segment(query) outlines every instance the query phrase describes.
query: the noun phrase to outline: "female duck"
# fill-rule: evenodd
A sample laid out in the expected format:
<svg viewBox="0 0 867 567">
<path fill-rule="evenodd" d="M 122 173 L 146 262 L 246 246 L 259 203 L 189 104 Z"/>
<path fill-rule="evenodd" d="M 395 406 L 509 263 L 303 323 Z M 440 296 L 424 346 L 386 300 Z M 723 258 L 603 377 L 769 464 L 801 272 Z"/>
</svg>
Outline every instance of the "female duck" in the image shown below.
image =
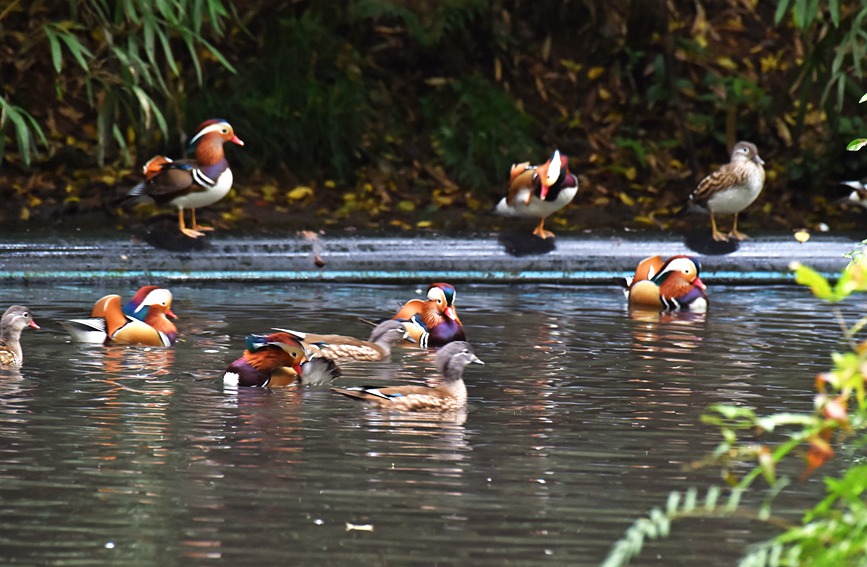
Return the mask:
<svg viewBox="0 0 867 567">
<path fill-rule="evenodd" d="M 282 329 L 276 329 L 288 333 L 300 341 L 307 352 L 339 362 L 362 361 L 377 361 L 382 360 L 390 356 L 392 346 L 408 336 L 402 321 L 387 320 L 374 327 L 367 341 L 348 336 L 330 334 L 324 335 L 300 332 Z"/>
<path fill-rule="evenodd" d="M 441 412 L 462 409 L 467 403 L 467 389 L 462 377 L 465 366 L 471 363 L 484 364 L 473 352 L 470 344 L 464 341 L 457 341 L 448 344 L 436 354 L 435 363 L 441 376 L 436 378 L 436 387 L 410 385 L 378 388 L 372 387 L 332 388 L 332 391 L 385 409 L 403 411 L 420 411 Z"/>
<path fill-rule="evenodd" d="M 13 305 L 7 309 L 0 320 L 0 367 L 13 368 L 20 368 L 23 363 L 23 354 L 20 342 L 20 337 L 23 330 L 28 327 L 36 329 L 40 328 L 34 321 L 28 308 L 18 305 Z"/>
</svg>

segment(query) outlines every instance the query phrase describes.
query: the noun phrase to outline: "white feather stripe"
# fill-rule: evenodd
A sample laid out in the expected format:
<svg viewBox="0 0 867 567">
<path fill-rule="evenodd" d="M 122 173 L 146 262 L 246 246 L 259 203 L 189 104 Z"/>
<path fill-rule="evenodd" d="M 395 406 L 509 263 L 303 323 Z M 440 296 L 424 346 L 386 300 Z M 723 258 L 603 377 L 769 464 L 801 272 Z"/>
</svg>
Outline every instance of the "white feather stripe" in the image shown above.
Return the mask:
<svg viewBox="0 0 867 567">
<path fill-rule="evenodd" d="M 239 383 L 239 378 L 240 378 L 239 374 L 232 372 L 225 372 L 223 379 L 225 385 L 238 387 Z"/>
<path fill-rule="evenodd" d="M 213 187 L 216 183 L 215 181 L 207 176 L 200 170 L 200 169 L 196 168 L 192 170 L 192 175 L 195 182 L 203 186 L 209 187 Z"/>
</svg>

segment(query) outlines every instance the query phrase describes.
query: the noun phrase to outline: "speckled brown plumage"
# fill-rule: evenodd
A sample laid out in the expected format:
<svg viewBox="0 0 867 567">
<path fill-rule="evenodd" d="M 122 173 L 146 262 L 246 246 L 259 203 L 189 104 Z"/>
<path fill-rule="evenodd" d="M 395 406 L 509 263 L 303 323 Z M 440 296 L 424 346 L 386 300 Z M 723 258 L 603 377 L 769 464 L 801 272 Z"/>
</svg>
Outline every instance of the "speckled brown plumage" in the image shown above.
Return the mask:
<svg viewBox="0 0 867 567">
<path fill-rule="evenodd" d="M 39 329 L 28 308 L 18 305 L 13 305 L 7 309 L 0 320 L 0 367 L 17 368 L 23 365 L 23 353 L 20 343 L 20 337 L 24 328 L 29 327 Z"/>
<path fill-rule="evenodd" d="M 400 341 L 407 335 L 402 322 L 393 320 L 388 320 L 376 326 L 367 341 L 353 337 L 333 334 L 322 335 L 281 329 L 300 340 L 308 352 L 314 356 L 321 356 L 339 362 L 357 361 L 361 362 L 378 361 L 390 356 L 392 346 Z"/>
<path fill-rule="evenodd" d="M 469 343 L 462 341 L 448 343 L 436 354 L 435 363 L 441 375 L 434 380 L 435 385 L 431 387 L 412 385 L 379 388 L 373 387 L 345 388 L 332 388 L 332 390 L 345 396 L 387 409 L 401 411 L 421 411 L 442 412 L 456 410 L 465 407 L 467 400 L 467 391 L 462 376 L 464 367 L 471 363 L 485 364 L 475 356 Z"/>
<path fill-rule="evenodd" d="M 741 240 L 750 238 L 737 230 L 737 215 L 755 201 L 762 191 L 765 179 L 764 162 L 759 156 L 756 146 L 749 142 L 741 141 L 734 145 L 729 163 L 724 165 L 703 179 L 690 197 L 690 202 L 710 210 L 712 229 L 712 237 L 718 241 L 726 241 L 730 238 Z M 717 230 L 715 217 L 717 213 L 734 215 L 732 230 L 727 235 Z"/>
</svg>

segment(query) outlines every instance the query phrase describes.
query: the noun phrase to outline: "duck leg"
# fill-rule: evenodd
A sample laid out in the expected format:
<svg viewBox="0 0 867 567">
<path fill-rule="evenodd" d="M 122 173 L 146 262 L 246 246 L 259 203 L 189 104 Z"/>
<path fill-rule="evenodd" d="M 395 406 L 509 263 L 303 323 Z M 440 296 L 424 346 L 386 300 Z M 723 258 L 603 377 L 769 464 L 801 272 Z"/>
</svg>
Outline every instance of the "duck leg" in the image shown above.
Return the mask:
<svg viewBox="0 0 867 567">
<path fill-rule="evenodd" d="M 191 219 L 192 229 L 196 231 L 211 231 L 215 228 L 208 226 L 203 226 L 198 224 L 196 218 L 196 209 L 191 209 Z"/>
<path fill-rule="evenodd" d="M 731 231 L 728 236 L 735 239 L 739 241 L 745 240 L 750 238 L 747 234 L 742 233 L 737 230 L 737 225 L 738 213 L 734 214 L 733 226 Z"/>
<path fill-rule="evenodd" d="M 716 225 L 714 213 L 710 212 L 712 227 L 712 236 L 713 240 L 721 242 L 727 242 L 729 238 L 725 234 L 718 230 Z"/>
<path fill-rule="evenodd" d="M 191 238 L 197 238 L 205 234 L 193 228 L 187 228 L 185 224 L 184 214 L 184 210 L 181 208 L 179 208 L 179 227 L 181 232 L 185 235 Z M 194 208 L 193 213 L 194 215 Z"/>
<path fill-rule="evenodd" d="M 548 231 L 544 229 L 544 224 L 545 218 L 541 218 L 538 226 L 534 229 L 533 234 L 543 239 L 551 238 L 555 236 L 553 232 Z"/>
</svg>

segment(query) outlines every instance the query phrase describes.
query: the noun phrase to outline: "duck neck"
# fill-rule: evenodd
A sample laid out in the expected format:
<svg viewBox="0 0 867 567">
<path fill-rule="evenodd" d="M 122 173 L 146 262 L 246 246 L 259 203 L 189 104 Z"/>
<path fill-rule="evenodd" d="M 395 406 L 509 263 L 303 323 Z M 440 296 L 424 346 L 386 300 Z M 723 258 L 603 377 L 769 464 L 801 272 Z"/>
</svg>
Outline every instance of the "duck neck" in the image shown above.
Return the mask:
<svg viewBox="0 0 867 567">
<path fill-rule="evenodd" d="M 205 167 L 216 165 L 225 160 L 224 145 L 223 141 L 220 137 L 212 135 L 206 135 L 197 143 L 195 151 L 195 156 L 196 160 L 200 166 Z"/>
</svg>

